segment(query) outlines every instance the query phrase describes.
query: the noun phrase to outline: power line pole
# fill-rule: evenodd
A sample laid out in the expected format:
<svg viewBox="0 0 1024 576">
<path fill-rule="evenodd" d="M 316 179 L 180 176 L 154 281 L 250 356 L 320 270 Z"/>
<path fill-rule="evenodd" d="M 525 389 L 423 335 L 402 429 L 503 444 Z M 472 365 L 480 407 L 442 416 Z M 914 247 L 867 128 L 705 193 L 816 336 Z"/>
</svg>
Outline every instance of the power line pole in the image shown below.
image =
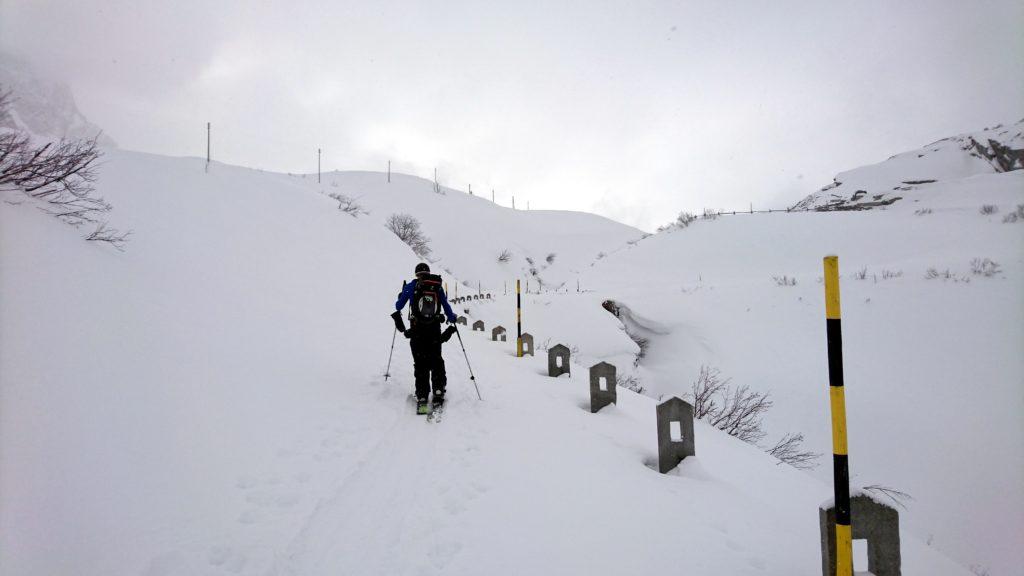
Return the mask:
<svg viewBox="0 0 1024 576">
<path fill-rule="evenodd" d="M 321 152 L 322 152 L 320 148 L 318 148 L 318 173 L 317 171 L 318 177 L 318 184 L 321 183 Z"/>
<path fill-rule="evenodd" d="M 512 208 L 515 209 L 515 198 L 513 194 L 512 199 Z"/>
<path fill-rule="evenodd" d="M 387 174 L 387 183 L 391 183 L 391 162 L 389 159 L 388 163 Z"/>
<path fill-rule="evenodd" d="M 495 199 L 495 192 L 493 188 L 492 189 L 492 203 L 494 203 Z"/>
<path fill-rule="evenodd" d="M 208 172 L 210 161 L 210 144 L 211 140 L 210 136 L 211 128 L 211 123 L 207 121 L 207 150 L 205 170 Z"/>
<path fill-rule="evenodd" d="M 468 191 L 469 195 L 473 195 L 472 190 L 471 184 L 469 184 L 468 187 Z"/>
</svg>

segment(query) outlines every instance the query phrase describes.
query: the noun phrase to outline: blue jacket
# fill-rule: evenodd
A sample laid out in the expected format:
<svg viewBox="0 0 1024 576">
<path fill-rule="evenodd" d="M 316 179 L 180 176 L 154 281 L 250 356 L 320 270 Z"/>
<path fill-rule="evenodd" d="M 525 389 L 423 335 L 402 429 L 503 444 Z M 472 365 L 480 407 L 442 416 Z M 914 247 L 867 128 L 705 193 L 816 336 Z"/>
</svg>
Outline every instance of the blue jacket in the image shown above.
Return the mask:
<svg viewBox="0 0 1024 576">
<path fill-rule="evenodd" d="M 414 294 L 416 283 L 415 279 L 406 284 L 404 288 L 400 294 L 396 303 L 396 310 L 400 311 L 405 307 L 406 303 L 410 302 Z M 450 306 L 443 288 L 439 287 L 438 291 L 441 303 L 445 312 L 448 322 L 452 323 L 456 323 L 456 316 Z"/>
</svg>

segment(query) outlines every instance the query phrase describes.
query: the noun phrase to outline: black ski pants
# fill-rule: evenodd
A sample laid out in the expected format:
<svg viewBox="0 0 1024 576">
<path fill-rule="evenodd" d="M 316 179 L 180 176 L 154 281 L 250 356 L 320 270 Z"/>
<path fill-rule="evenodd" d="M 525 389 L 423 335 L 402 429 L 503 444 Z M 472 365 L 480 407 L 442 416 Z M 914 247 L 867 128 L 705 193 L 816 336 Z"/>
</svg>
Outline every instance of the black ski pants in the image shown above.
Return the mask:
<svg viewBox="0 0 1024 576">
<path fill-rule="evenodd" d="M 412 326 L 410 344 L 414 362 L 415 394 L 418 399 L 427 399 L 432 387 L 434 395 L 443 395 L 446 387 L 446 378 L 445 365 L 442 356 L 441 330 L 439 324 Z"/>
</svg>

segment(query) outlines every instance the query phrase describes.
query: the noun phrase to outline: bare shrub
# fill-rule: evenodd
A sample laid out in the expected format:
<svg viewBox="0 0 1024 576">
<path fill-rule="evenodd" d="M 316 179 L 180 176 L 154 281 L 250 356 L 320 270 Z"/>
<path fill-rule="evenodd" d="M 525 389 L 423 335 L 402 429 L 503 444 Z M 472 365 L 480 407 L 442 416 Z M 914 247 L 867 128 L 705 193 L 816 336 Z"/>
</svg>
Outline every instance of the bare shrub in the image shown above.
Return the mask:
<svg viewBox="0 0 1024 576">
<path fill-rule="evenodd" d="M 985 204 L 980 207 L 979 213 L 983 215 L 992 215 L 998 213 L 998 207 L 994 205 Z"/>
<path fill-rule="evenodd" d="M 555 253 L 550 253 L 545 258 L 546 262 L 550 265 L 551 264 L 555 261 L 556 255 Z"/>
<path fill-rule="evenodd" d="M 732 436 L 752 444 L 763 438 L 766 434 L 763 429 L 763 414 L 773 406 L 768 393 L 754 392 L 747 385 L 733 387 L 729 385 L 730 379 L 722 377 L 718 369 L 702 365 L 698 378 L 692 385 L 691 391 L 695 417 L 706 420 L 710 424 Z"/>
<path fill-rule="evenodd" d="M 0 191 L 18 190 L 31 198 L 41 201 L 45 211 L 73 226 L 98 222 L 101 214 L 111 211 L 111 205 L 94 194 L 93 182 L 96 178 L 95 165 L 101 154 L 95 140 L 51 142 L 41 146 L 33 145 L 28 135 L 17 132 L 0 133 Z"/>
<path fill-rule="evenodd" d="M 96 170 L 98 161 L 102 154 L 97 143 L 99 136 L 86 140 L 62 140 L 41 145 L 33 144 L 30 136 L 19 131 L 5 131 L 0 134 L 0 192 L 17 191 L 40 203 L 43 211 L 74 227 L 87 223 L 97 224 L 97 229 L 85 239 L 95 241 L 105 241 L 122 250 L 130 232 L 121 233 L 108 227 L 102 216 L 113 209 L 102 197 L 96 196 L 93 184 L 97 178 Z M 0 88 L 0 119 L 7 119 L 12 98 L 11 93 Z"/>
<path fill-rule="evenodd" d="M 411 247 L 415 253 L 422 258 L 428 258 L 431 253 L 429 245 L 430 239 L 423 234 L 420 222 L 412 216 L 407 214 L 392 214 L 388 219 L 385 225 L 391 231 L 401 240 Z"/>
<path fill-rule="evenodd" d="M 498 262 L 504 263 L 510 261 L 512 254 L 510 250 L 504 248 L 497 258 Z"/>
<path fill-rule="evenodd" d="M 691 213 L 683 211 L 679 214 L 676 219 L 675 223 L 678 227 L 682 228 L 686 228 L 693 222 L 697 219 L 697 216 Z"/>
<path fill-rule="evenodd" d="M 872 485 L 870 486 L 864 486 L 862 490 L 869 493 L 880 496 L 884 496 L 889 499 L 895 504 L 906 509 L 905 502 L 913 500 L 913 497 L 909 494 L 893 488 L 882 485 Z"/>
<path fill-rule="evenodd" d="M 931 214 L 934 212 L 931 208 L 922 208 L 924 209 L 919 209 L 914 212 L 915 215 L 920 216 Z"/>
<path fill-rule="evenodd" d="M 606 253 L 602 251 L 603 252 L 599 252 L 596 257 L 599 260 L 604 258 L 608 255 Z"/>
<path fill-rule="evenodd" d="M 720 212 L 713 210 L 714 209 L 704 208 L 701 218 L 705 220 L 715 220 L 720 216 Z"/>
<path fill-rule="evenodd" d="M 358 200 L 340 193 L 332 193 L 327 196 L 337 201 L 339 210 L 354 217 L 366 214 L 370 214 L 356 201 Z"/>
<path fill-rule="evenodd" d="M 643 393 L 645 389 L 640 382 L 639 378 L 634 375 L 620 375 L 616 374 L 616 385 L 630 390 L 639 394 Z"/>
<path fill-rule="evenodd" d="M 925 279 L 935 279 L 950 280 L 957 282 L 970 283 L 970 277 L 952 272 L 948 269 L 940 271 L 933 267 L 927 270 L 925 274 Z"/>
<path fill-rule="evenodd" d="M 976 276 L 991 277 L 1001 272 L 999 264 L 988 258 L 975 258 L 970 261 L 971 273 Z"/>
<path fill-rule="evenodd" d="M 1014 223 L 1018 221 L 1024 220 L 1024 204 L 1018 204 L 1015 210 L 1005 215 L 1003 219 L 1003 223 Z"/>
<path fill-rule="evenodd" d="M 795 277 L 789 277 L 785 275 L 781 276 L 772 276 L 772 280 L 780 287 L 795 286 L 797 283 Z"/>
<path fill-rule="evenodd" d="M 853 278 L 859 280 L 865 280 L 868 274 L 868 269 L 865 267 L 858 271 L 853 274 Z"/>
<path fill-rule="evenodd" d="M 124 246 L 132 232 L 131 231 L 123 232 L 113 228 L 110 228 L 106 222 L 99 222 L 92 233 L 84 238 L 88 241 L 106 242 L 120 251 L 124 251 Z"/>
<path fill-rule="evenodd" d="M 898 270 L 894 271 L 893 270 L 883 269 L 882 272 L 882 279 L 885 280 L 899 278 L 903 276 L 902 270 Z"/>
<path fill-rule="evenodd" d="M 780 464 L 785 463 L 799 469 L 809 470 L 817 467 L 817 461 L 821 456 L 821 454 L 802 449 L 803 447 L 804 437 L 802 433 L 787 433 L 772 447 L 766 450 L 771 456 L 779 459 Z"/>
</svg>

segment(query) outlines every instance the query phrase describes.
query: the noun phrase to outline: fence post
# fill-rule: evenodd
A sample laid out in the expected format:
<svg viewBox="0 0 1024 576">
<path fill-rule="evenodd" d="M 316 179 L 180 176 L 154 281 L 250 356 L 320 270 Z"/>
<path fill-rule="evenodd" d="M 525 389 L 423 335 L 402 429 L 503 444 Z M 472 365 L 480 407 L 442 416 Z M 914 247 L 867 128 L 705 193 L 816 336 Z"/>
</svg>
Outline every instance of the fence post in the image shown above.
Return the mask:
<svg viewBox="0 0 1024 576">
<path fill-rule="evenodd" d="M 523 354 L 521 323 L 521 305 L 520 284 L 517 278 L 516 285 L 516 310 L 517 332 L 517 357 L 522 357 Z"/>
<path fill-rule="evenodd" d="M 833 448 L 836 545 L 836 576 L 852 576 L 852 545 L 851 512 L 849 488 L 849 471 L 847 447 L 847 431 L 842 356 L 840 290 L 839 286 L 838 256 L 825 256 L 824 261 L 824 274 L 826 318 L 827 352 L 832 426 Z"/>
</svg>

